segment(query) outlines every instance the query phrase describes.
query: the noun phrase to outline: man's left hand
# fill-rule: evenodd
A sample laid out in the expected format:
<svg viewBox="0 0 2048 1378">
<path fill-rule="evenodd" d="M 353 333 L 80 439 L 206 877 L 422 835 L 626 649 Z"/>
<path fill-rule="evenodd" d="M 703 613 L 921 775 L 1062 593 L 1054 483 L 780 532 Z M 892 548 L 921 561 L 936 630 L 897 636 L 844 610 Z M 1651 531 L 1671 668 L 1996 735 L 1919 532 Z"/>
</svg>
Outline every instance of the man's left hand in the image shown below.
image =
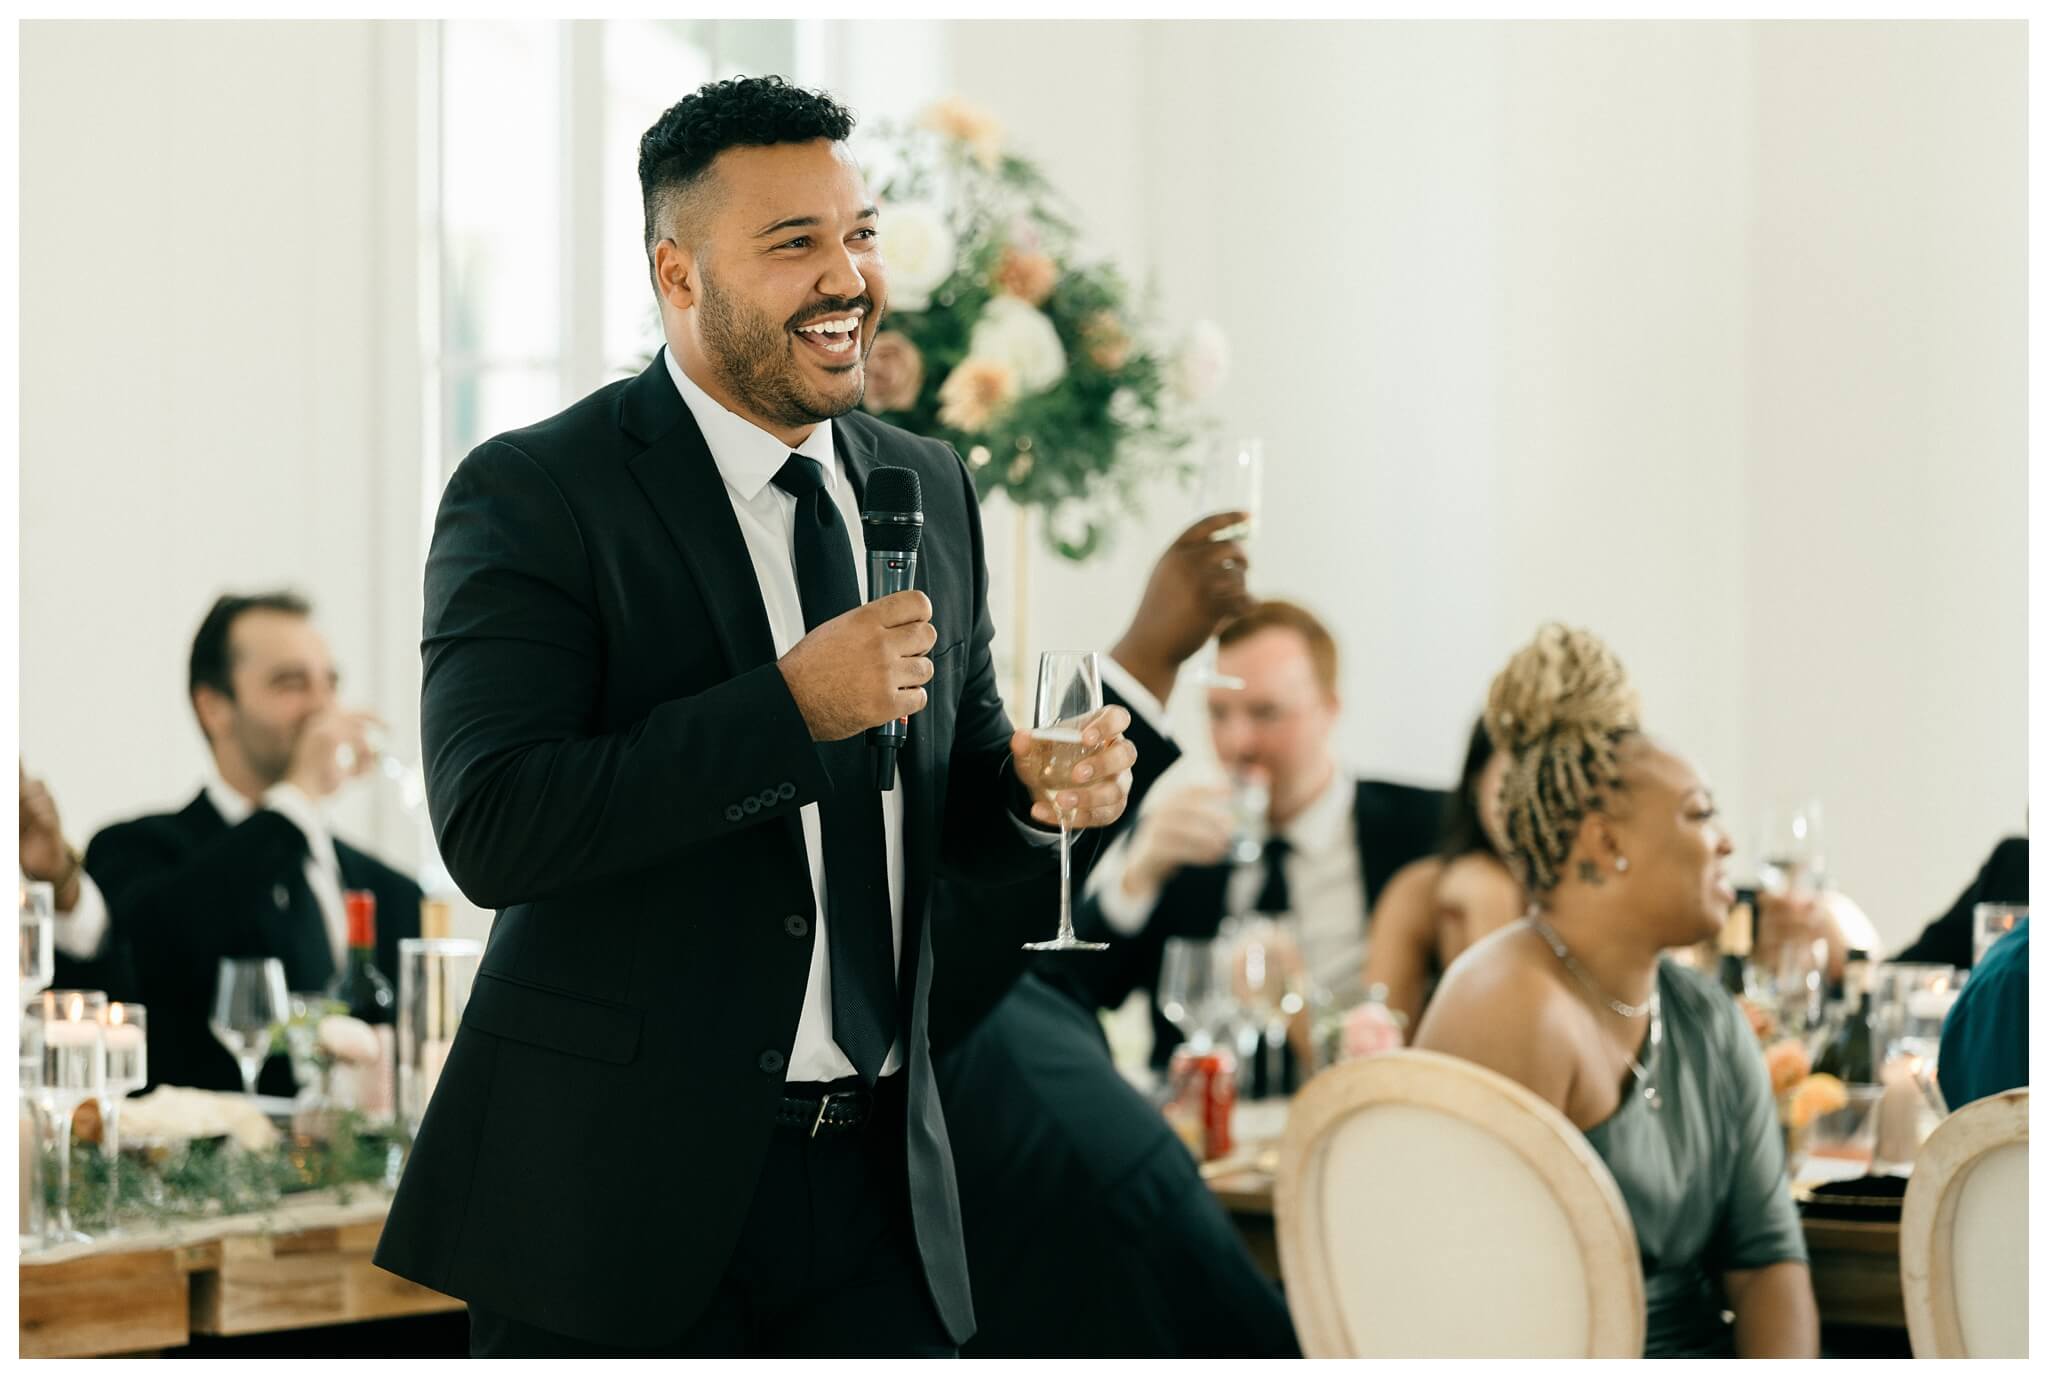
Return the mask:
<svg viewBox="0 0 2048 1378">
<path fill-rule="evenodd" d="M 1062 811 L 1067 813 L 1069 829 L 1110 826 L 1122 816 L 1130 790 L 1130 771 L 1136 760 L 1136 749 L 1123 735 L 1131 720 L 1127 709 L 1112 705 L 1097 711 L 1082 726 L 1083 757 L 1073 774 L 1072 787 L 1057 792 Z M 1045 797 L 1042 774 L 1049 744 L 1035 737 L 1029 729 L 1019 729 L 1011 740 L 1013 769 L 1034 798 L 1031 819 L 1047 827 L 1058 827 L 1059 815 Z"/>
</svg>

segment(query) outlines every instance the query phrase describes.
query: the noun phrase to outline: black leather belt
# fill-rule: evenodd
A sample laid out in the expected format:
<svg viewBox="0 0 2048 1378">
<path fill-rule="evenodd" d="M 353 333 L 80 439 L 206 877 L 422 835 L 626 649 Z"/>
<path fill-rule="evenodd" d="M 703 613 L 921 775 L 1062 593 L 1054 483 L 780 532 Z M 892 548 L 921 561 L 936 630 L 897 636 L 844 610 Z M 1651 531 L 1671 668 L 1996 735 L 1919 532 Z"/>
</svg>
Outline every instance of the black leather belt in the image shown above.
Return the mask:
<svg viewBox="0 0 2048 1378">
<path fill-rule="evenodd" d="M 799 1129 L 812 1137 L 858 1129 L 868 1123 L 875 1111 L 875 1094 L 861 1086 L 829 1090 L 821 1085 L 811 1089 L 799 1084 L 789 1084 L 779 1103 L 776 1118 L 777 1126 Z"/>
</svg>

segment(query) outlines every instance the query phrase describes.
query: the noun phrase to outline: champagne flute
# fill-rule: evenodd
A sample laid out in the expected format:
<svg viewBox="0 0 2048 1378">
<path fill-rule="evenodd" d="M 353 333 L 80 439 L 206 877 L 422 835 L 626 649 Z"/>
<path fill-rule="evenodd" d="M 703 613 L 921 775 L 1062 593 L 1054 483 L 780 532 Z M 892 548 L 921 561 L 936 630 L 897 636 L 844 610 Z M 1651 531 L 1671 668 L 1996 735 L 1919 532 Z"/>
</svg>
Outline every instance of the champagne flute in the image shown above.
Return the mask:
<svg viewBox="0 0 2048 1378">
<path fill-rule="evenodd" d="M 389 737 L 387 731 L 375 723 L 365 724 L 364 733 L 377 775 L 395 788 L 398 801 L 405 812 L 416 814 L 425 807 L 426 791 L 423 774 L 418 765 L 401 759 L 389 749 Z M 357 760 L 357 753 L 353 745 L 343 742 L 337 748 L 337 760 L 343 771 L 353 771 Z"/>
<path fill-rule="evenodd" d="M 1230 941 L 1221 935 L 1215 939 L 1168 937 L 1163 946 L 1158 991 L 1160 1013 L 1180 1031 L 1184 1044 L 1198 1052 L 1205 1052 L 1214 1045 L 1223 1026 L 1228 1023 L 1231 999 L 1228 980 L 1222 964 Z"/>
<path fill-rule="evenodd" d="M 89 1242 L 90 1237 L 74 1229 L 70 1207 L 72 1118 L 79 1105 L 104 1095 L 105 1045 L 101 1019 L 108 999 L 103 991 L 43 990 L 28 1017 L 37 1022 L 42 1052 L 37 1097 L 43 1116 L 43 1150 L 46 1157 L 54 1154 L 58 1170 L 56 1208 L 49 1218 L 43 1242 L 46 1247 L 75 1242 Z"/>
<path fill-rule="evenodd" d="M 139 1003 L 109 1001 L 103 1015 L 106 1068 L 103 1093 L 99 1099 L 103 1128 L 102 1149 L 109 1166 L 109 1192 L 108 1223 L 111 1228 L 119 1206 L 120 1154 L 119 1119 L 124 1098 L 147 1085 L 146 1008 Z"/>
<path fill-rule="evenodd" d="M 1220 528 L 1209 537 L 1213 541 L 1250 540 L 1256 528 L 1262 480 L 1262 442 L 1254 437 L 1213 445 L 1204 457 L 1197 519 L 1223 512 L 1247 512 L 1247 521 Z M 1217 643 L 1213 636 L 1190 661 L 1189 672 L 1195 683 L 1211 687 L 1243 690 L 1243 680 L 1220 674 L 1216 667 Z"/>
<path fill-rule="evenodd" d="M 1032 735 L 1041 745 L 1036 753 L 1040 789 L 1058 817 L 1060 836 L 1060 910 L 1058 936 L 1053 940 L 1022 945 L 1028 951 L 1104 950 L 1107 943 L 1081 941 L 1075 936 L 1071 918 L 1071 816 L 1058 805 L 1059 795 L 1072 788 L 1072 772 L 1088 752 L 1083 743 L 1084 726 L 1104 705 L 1097 653 L 1045 652 L 1040 659 Z"/>
<path fill-rule="evenodd" d="M 258 1076 L 277 1030 L 281 1027 L 290 1008 L 283 963 L 277 958 L 222 958 L 219 964 L 214 1005 L 208 1026 L 235 1059 L 241 1072 L 245 1094 L 254 1097 Z"/>
<path fill-rule="evenodd" d="M 19 943 L 20 949 L 20 1005 L 26 1007 L 36 994 L 50 986 L 54 978 L 54 888 L 50 882 L 23 880 L 21 888 Z"/>
</svg>

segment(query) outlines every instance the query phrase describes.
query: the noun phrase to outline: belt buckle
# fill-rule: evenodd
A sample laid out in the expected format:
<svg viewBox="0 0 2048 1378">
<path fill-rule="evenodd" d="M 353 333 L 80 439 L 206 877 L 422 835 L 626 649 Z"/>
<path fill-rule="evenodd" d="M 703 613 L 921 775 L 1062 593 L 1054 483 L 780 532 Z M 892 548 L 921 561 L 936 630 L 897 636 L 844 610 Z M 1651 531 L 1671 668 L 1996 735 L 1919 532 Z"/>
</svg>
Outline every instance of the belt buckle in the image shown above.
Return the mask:
<svg viewBox="0 0 2048 1378">
<path fill-rule="evenodd" d="M 847 1093 L 828 1093 L 820 1097 L 818 1112 L 810 1131 L 809 1137 L 815 1139 L 823 1123 L 828 1106 L 835 1096 L 842 1096 Z"/>
</svg>

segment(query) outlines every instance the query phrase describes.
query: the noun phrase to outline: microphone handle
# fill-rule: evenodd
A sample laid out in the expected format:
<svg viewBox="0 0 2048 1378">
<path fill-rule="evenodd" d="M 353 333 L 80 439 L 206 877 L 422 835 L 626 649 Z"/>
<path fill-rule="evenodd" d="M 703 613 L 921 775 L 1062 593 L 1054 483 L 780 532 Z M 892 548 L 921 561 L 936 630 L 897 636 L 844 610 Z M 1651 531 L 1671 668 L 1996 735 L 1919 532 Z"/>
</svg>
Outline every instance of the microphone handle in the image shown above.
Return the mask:
<svg viewBox="0 0 2048 1378">
<path fill-rule="evenodd" d="M 871 549 L 867 551 L 869 601 L 875 601 L 914 587 L 918 552 Z M 907 739 L 908 719 L 904 717 L 870 729 L 865 734 L 875 760 L 876 788 L 885 791 L 893 787 L 897 753 Z"/>
</svg>

